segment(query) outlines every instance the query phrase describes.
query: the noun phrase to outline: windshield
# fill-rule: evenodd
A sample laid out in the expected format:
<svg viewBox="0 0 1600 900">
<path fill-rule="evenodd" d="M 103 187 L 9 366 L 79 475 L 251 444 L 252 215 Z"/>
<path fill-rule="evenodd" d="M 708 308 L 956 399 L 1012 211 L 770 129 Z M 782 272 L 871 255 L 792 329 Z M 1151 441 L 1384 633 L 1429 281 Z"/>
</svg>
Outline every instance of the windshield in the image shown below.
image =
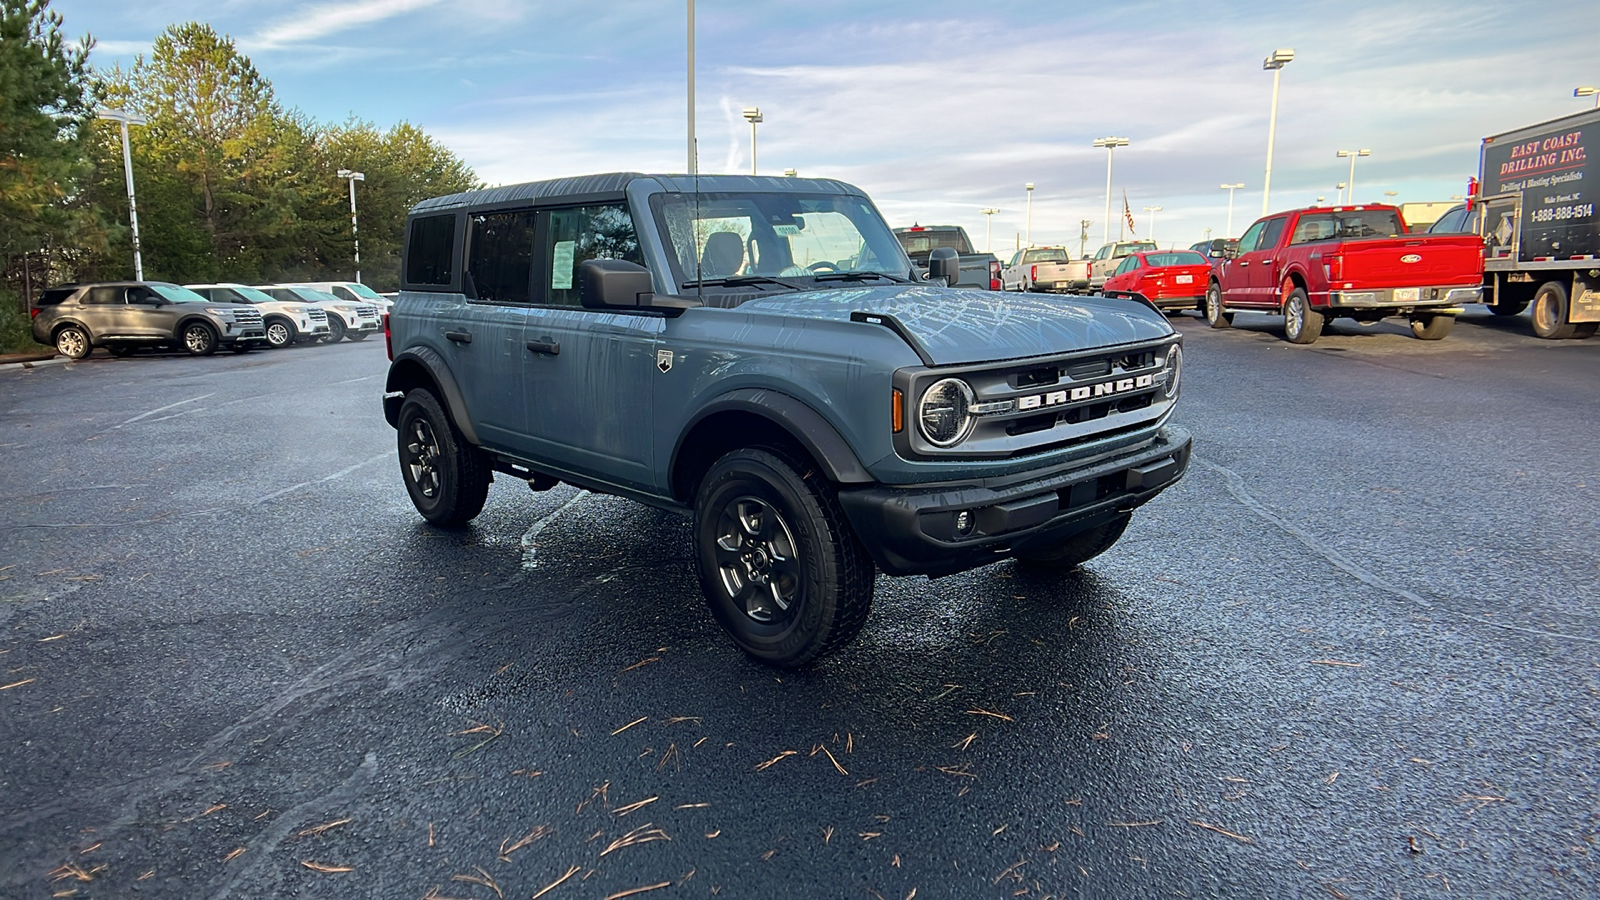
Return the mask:
<svg viewBox="0 0 1600 900">
<path fill-rule="evenodd" d="M 1207 260 L 1198 253 L 1191 251 L 1172 251 L 1160 253 L 1147 253 L 1145 257 L 1146 262 L 1152 266 L 1207 265 Z"/>
<path fill-rule="evenodd" d="M 1039 249 L 1027 251 L 1023 261 L 1027 263 L 1052 262 L 1069 262 L 1069 255 L 1063 249 Z"/>
<path fill-rule="evenodd" d="M 193 291 L 175 284 L 159 283 L 149 283 L 149 287 L 166 300 L 176 303 L 201 303 L 212 302 L 205 297 Z"/>
<path fill-rule="evenodd" d="M 974 252 L 963 231 L 955 229 L 920 230 L 903 229 L 895 232 L 895 236 L 910 258 L 920 266 L 925 266 L 933 249 L 947 248 L 956 250 L 958 254 L 966 255 Z"/>
<path fill-rule="evenodd" d="M 905 278 L 910 266 L 876 210 L 861 196 L 781 192 L 750 193 L 655 194 L 649 200 L 660 230 L 670 241 L 669 259 L 675 280 L 682 285 L 748 278 L 812 278 L 839 273 L 879 273 Z"/>
<path fill-rule="evenodd" d="M 1352 210 L 1302 215 L 1297 223 L 1290 240 L 1291 245 L 1327 240 L 1383 236 L 1397 236 L 1403 232 L 1396 212 L 1391 209 L 1370 209 L 1366 210 Z"/>
<path fill-rule="evenodd" d="M 381 302 L 385 299 L 378 293 L 366 285 L 357 283 L 347 283 L 342 285 L 359 297 L 366 299 L 376 300 Z"/>
<path fill-rule="evenodd" d="M 1152 242 L 1137 242 L 1133 243 L 1122 243 L 1116 245 L 1112 254 L 1114 256 L 1125 256 L 1136 252 L 1145 251 L 1152 251 L 1158 249 L 1156 245 Z"/>
<path fill-rule="evenodd" d="M 268 294 L 258 289 L 244 286 L 233 286 L 228 288 L 238 294 L 245 302 L 254 303 L 274 302 L 274 298 Z"/>
</svg>

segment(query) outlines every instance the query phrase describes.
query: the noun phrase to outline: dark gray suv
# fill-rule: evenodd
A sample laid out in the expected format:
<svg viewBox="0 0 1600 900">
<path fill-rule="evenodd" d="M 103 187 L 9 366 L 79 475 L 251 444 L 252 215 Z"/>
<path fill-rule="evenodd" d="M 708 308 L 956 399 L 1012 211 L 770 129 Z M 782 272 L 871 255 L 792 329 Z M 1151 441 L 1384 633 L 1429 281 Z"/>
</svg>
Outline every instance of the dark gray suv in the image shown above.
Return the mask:
<svg viewBox="0 0 1600 900">
<path fill-rule="evenodd" d="M 172 283 L 131 281 L 60 286 L 45 291 L 33 312 L 32 333 L 36 342 L 54 346 L 59 354 L 75 360 L 88 356 L 94 347 L 106 346 L 114 355 L 123 356 L 140 347 L 174 346 L 194 355 L 209 355 L 224 346 L 241 353 L 267 344 L 261 313 L 249 304 L 209 302 L 205 297 Z"/>
</svg>

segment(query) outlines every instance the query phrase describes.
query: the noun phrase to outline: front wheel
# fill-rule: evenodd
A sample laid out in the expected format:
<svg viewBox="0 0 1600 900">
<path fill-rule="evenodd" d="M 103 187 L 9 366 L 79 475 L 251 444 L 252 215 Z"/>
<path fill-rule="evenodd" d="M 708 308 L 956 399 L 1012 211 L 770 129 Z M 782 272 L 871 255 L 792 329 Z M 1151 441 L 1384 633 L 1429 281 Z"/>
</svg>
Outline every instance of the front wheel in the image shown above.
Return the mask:
<svg viewBox="0 0 1600 900">
<path fill-rule="evenodd" d="M 1325 319 L 1323 315 L 1310 307 L 1307 293 L 1303 288 L 1295 287 L 1290 292 L 1284 305 L 1285 327 L 1286 338 L 1292 343 L 1306 345 L 1315 342 L 1322 332 Z"/>
<path fill-rule="evenodd" d="M 186 352 L 194 356 L 209 356 L 217 350 L 218 338 L 214 329 L 207 323 L 196 321 L 185 326 L 181 334 L 181 343 Z"/>
<path fill-rule="evenodd" d="M 1123 515 L 1097 527 L 1074 534 L 1052 545 L 1018 552 L 1015 558 L 1026 567 L 1048 573 L 1065 573 L 1075 570 L 1085 562 L 1108 550 L 1122 535 L 1131 519 L 1131 515 Z"/>
<path fill-rule="evenodd" d="M 405 485 L 415 507 L 428 522 L 441 527 L 459 527 L 475 517 L 483 510 L 492 477 L 487 457 L 481 449 L 468 443 L 430 391 L 418 388 L 406 394 L 399 412 L 397 434 L 399 461 Z"/>
<path fill-rule="evenodd" d="M 780 450 L 740 449 L 719 458 L 703 480 L 695 502 L 694 537 L 699 578 L 711 612 L 744 652 L 761 661 L 779 667 L 799 667 L 842 648 L 861 631 L 870 608 L 875 570 L 869 555 L 848 524 L 831 486 L 813 464 Z"/>
<path fill-rule="evenodd" d="M 1206 320 L 1212 328 L 1226 328 L 1232 326 L 1234 314 L 1224 311 L 1220 286 L 1217 282 L 1211 282 L 1208 286 L 1203 307 Z"/>
<path fill-rule="evenodd" d="M 1441 340 L 1452 331 L 1456 316 L 1447 314 L 1438 314 L 1434 315 L 1416 315 L 1410 321 L 1411 330 L 1415 337 L 1422 340 Z"/>
<path fill-rule="evenodd" d="M 282 320 L 273 319 L 266 322 L 265 335 L 269 346 L 275 349 L 282 349 L 292 344 L 296 338 L 296 332 L 292 325 Z"/>
</svg>

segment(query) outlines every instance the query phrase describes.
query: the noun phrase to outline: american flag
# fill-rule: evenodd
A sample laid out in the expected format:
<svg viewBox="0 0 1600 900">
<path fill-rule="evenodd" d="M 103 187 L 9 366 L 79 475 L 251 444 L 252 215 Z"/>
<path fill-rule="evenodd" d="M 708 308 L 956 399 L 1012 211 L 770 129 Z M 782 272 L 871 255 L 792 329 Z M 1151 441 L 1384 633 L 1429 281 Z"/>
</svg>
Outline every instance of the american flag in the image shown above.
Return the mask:
<svg viewBox="0 0 1600 900">
<path fill-rule="evenodd" d="M 1124 215 L 1130 236 L 1136 236 L 1136 229 L 1134 219 L 1132 216 L 1126 192 L 1124 190 Z"/>
</svg>

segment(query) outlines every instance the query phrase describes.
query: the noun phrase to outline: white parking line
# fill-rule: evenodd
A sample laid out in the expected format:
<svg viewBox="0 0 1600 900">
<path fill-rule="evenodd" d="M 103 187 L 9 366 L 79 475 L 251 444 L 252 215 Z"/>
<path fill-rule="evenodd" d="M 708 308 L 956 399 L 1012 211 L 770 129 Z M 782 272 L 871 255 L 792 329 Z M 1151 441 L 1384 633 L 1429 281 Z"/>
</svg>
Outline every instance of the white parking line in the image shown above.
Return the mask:
<svg viewBox="0 0 1600 900">
<path fill-rule="evenodd" d="M 152 410 L 124 421 L 115 427 L 119 428 L 146 418 L 182 405 L 199 401 L 214 395 L 215 392 L 193 398 L 186 399 L 157 409 Z"/>
</svg>

